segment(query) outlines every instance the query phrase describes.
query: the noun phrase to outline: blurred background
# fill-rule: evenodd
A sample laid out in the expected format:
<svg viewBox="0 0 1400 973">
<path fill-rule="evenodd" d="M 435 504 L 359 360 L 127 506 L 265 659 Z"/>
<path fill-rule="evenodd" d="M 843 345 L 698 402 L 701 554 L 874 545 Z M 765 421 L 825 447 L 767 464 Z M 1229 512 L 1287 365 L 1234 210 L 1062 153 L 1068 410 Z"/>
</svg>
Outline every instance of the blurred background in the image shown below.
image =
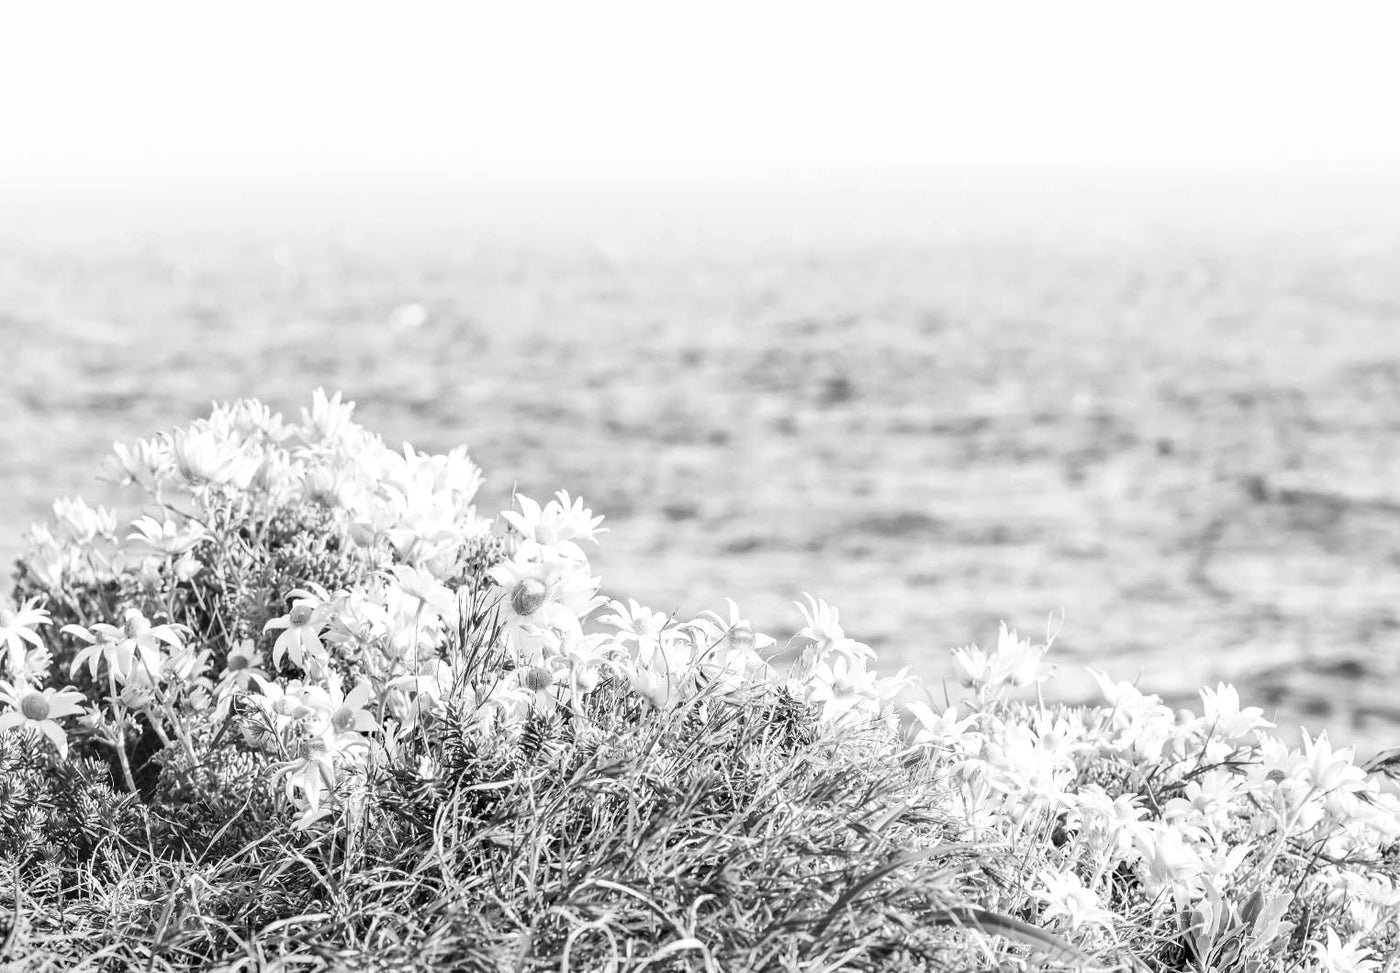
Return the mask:
<svg viewBox="0 0 1400 973">
<path fill-rule="evenodd" d="M 63 494 L 114 501 L 93 475 L 109 446 L 207 414 L 210 400 L 255 396 L 294 414 L 317 386 L 343 390 L 368 428 L 432 451 L 466 443 L 487 474 L 486 511 L 507 505 L 512 491 L 580 493 L 611 527 L 595 560 L 608 592 L 688 615 L 735 597 L 756 626 L 782 639 L 801 624 L 791 602 L 807 590 L 840 606 L 848 633 L 875 646 L 886 669 L 911 664 L 941 701 L 951 646 L 994 642 L 999 619 L 1040 638 L 1050 612 L 1064 610 L 1054 695 L 1089 700 L 1088 664 L 1190 706 L 1200 685 L 1226 678 L 1291 729 L 1301 722 L 1368 750 L 1400 744 L 1400 130 L 1394 124 L 1396 18 L 1384 5 L 1176 4 L 1158 11 L 1115 3 L 998 4 L 710 4 L 684 12 L 653 4 L 511 5 L 44 4 L 0 13 L 0 556 L 11 563 L 26 525 Z"/>
</svg>

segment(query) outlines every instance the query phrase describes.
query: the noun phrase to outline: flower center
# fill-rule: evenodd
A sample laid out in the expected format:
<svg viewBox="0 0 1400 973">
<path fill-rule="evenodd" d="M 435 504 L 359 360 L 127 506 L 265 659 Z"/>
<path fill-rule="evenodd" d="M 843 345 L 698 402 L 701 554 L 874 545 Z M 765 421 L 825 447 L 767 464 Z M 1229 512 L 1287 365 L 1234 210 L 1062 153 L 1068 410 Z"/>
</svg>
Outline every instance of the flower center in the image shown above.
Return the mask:
<svg viewBox="0 0 1400 973">
<path fill-rule="evenodd" d="M 41 721 L 48 718 L 50 711 L 49 701 L 40 693 L 29 693 L 21 700 L 20 707 L 21 712 L 26 719 L 33 721 Z"/>
<path fill-rule="evenodd" d="M 298 758 L 303 760 L 315 758 L 326 753 L 328 749 L 324 741 L 319 738 L 313 737 L 300 742 L 298 750 Z"/>
<path fill-rule="evenodd" d="M 333 728 L 338 732 L 344 733 L 353 730 L 355 722 L 355 711 L 351 708 L 347 706 L 343 706 L 333 714 L 330 721 Z"/>
<path fill-rule="evenodd" d="M 306 625 L 310 620 L 312 615 L 312 609 L 305 605 L 296 605 L 291 610 L 289 617 L 291 625 L 300 626 Z"/>
<path fill-rule="evenodd" d="M 527 578 L 517 584 L 511 595 L 511 604 L 516 613 L 523 616 L 532 614 L 540 608 L 546 600 L 547 590 L 545 585 L 537 579 Z"/>
<path fill-rule="evenodd" d="M 531 667 L 524 675 L 523 681 L 524 687 L 533 692 L 541 691 L 553 685 L 554 681 L 553 673 L 548 669 L 541 667 Z"/>
<path fill-rule="evenodd" d="M 855 691 L 855 685 L 850 679 L 844 678 L 837 678 L 832 683 L 832 693 L 836 696 L 847 696 L 854 695 Z"/>
<path fill-rule="evenodd" d="M 249 660 L 245 656 L 239 655 L 230 655 L 227 659 L 225 668 L 229 671 L 239 671 L 249 668 Z"/>
</svg>

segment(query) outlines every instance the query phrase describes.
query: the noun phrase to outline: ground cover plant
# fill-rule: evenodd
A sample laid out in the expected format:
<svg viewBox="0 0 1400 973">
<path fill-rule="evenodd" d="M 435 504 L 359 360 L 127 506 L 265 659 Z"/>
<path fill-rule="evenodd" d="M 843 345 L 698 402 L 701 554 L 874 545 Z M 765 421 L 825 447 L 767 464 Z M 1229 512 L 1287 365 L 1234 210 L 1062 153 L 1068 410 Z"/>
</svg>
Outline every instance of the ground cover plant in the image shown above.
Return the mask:
<svg viewBox="0 0 1400 973">
<path fill-rule="evenodd" d="M 911 969 L 1381 970 L 1400 963 L 1400 802 L 1384 785 L 1385 762 L 1363 768 L 1320 733 L 1293 749 L 1227 684 L 1201 690 L 1201 712 L 1177 711 L 1116 676 L 1096 671 L 1104 701 L 1088 708 L 1043 703 L 1054 627 L 1037 643 L 1002 628 L 994 647 L 955 650 L 965 692 L 902 705 L 909 677 L 884 673 L 828 603 L 804 594 L 791 668 L 773 667 L 776 641 L 753 629 L 734 602 L 686 619 L 604 596 L 587 560 L 603 519 L 565 492 L 486 519 L 473 505 L 482 474 L 462 449 L 439 455 L 390 448 L 354 421 L 352 404 L 319 392 L 295 423 L 250 400 L 215 407 L 207 419 L 116 449 L 107 472 L 140 497 L 134 520 L 69 499 L 31 531 L 0 621 L 0 955 L 13 970 L 102 969 L 907 970 Z"/>
</svg>

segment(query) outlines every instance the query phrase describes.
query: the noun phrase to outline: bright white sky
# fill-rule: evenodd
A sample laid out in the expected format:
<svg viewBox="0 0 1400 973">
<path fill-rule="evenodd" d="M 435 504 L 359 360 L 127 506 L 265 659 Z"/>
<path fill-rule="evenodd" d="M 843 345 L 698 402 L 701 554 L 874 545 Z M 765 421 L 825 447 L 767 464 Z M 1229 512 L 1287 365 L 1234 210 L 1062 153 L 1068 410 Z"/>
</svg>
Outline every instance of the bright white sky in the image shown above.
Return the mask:
<svg viewBox="0 0 1400 973">
<path fill-rule="evenodd" d="M 1166 3 L 968 0 L 955 4 L 705 2 L 424 4 L 401 2 L 78 3 L 21 1 L 0 7 L 0 184 L 12 187 L 192 183 L 241 178 L 415 174 L 625 178 L 966 166 L 1256 169 L 1400 166 L 1400 15 L 1391 4 L 1250 2 Z"/>
</svg>

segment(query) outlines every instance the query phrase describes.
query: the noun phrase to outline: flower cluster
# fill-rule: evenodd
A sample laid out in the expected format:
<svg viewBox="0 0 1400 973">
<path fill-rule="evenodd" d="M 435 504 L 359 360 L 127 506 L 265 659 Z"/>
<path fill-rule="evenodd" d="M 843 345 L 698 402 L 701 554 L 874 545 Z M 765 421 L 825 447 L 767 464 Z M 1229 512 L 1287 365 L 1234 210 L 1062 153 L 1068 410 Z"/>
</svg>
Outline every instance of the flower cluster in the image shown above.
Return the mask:
<svg viewBox="0 0 1400 973">
<path fill-rule="evenodd" d="M 394 774 L 429 780 L 450 747 L 517 748 L 550 732 L 595 741 L 619 712 L 634 720 L 735 707 L 797 706 L 848 755 L 882 747 L 927 781 L 974 846 L 1003 854 L 1022 879 L 987 882 L 985 903 L 1054 931 L 1087 949 L 1122 950 L 1134 931 L 1151 930 L 1164 962 L 1200 968 L 1266 969 L 1304 952 L 1315 970 L 1369 970 L 1400 948 L 1400 801 L 1322 734 L 1292 748 L 1227 684 L 1201 691 L 1201 715 L 1173 711 L 1158 698 L 1094 670 L 1105 702 L 1095 707 L 1050 706 L 1041 701 L 1053 631 L 1039 644 L 1001 627 L 995 649 L 960 648 L 952 656 L 968 694 L 955 702 L 898 701 L 917 685 L 906 670 L 882 676 L 872 648 L 848 636 L 834 607 L 808 594 L 796 605 L 803 623 L 789 641 L 798 658 L 786 674 L 773 668 L 774 639 L 754 629 L 735 602 L 683 619 L 605 594 L 587 559 L 604 519 L 564 491 L 543 504 L 523 495 L 494 523 L 475 512 L 480 473 L 462 449 L 439 455 L 388 447 L 353 421 L 353 405 L 318 391 L 295 423 L 252 401 L 233 403 L 174 433 L 116 448 L 112 477 L 141 491 L 145 506 L 123 531 L 113 513 L 72 499 L 55 504 L 52 522 L 32 528 L 14 601 L 0 603 L 0 734 L 27 733 L 56 760 L 105 759 L 114 787 L 133 795 L 151 791 L 150 767 L 203 767 L 212 753 L 231 751 L 261 774 L 284 822 L 302 832 L 356 822 Z M 160 755 L 139 763 L 135 749 Z"/>
<path fill-rule="evenodd" d="M 970 693 L 936 712 L 927 703 L 912 703 L 914 745 L 925 752 L 929 768 L 953 785 L 972 838 L 1012 849 L 1034 864 L 1029 891 L 1041 922 L 1090 942 L 1113 943 L 1146 926 L 1160 930 L 1197 969 L 1272 969 L 1307 951 L 1318 970 L 1378 970 L 1400 941 L 1400 798 L 1356 764 L 1352 750 L 1333 748 L 1324 732 L 1292 748 L 1273 734 L 1261 708 L 1244 706 L 1232 685 L 1201 689 L 1201 714 L 1171 710 L 1158 697 L 1092 669 L 1105 702 L 1099 707 L 1065 707 L 1018 701 L 1013 688 L 1040 684 L 1048 675 L 1040 662 L 1051 640 L 1035 646 L 1003 627 L 995 652 L 970 647 L 953 653 Z"/>
</svg>

